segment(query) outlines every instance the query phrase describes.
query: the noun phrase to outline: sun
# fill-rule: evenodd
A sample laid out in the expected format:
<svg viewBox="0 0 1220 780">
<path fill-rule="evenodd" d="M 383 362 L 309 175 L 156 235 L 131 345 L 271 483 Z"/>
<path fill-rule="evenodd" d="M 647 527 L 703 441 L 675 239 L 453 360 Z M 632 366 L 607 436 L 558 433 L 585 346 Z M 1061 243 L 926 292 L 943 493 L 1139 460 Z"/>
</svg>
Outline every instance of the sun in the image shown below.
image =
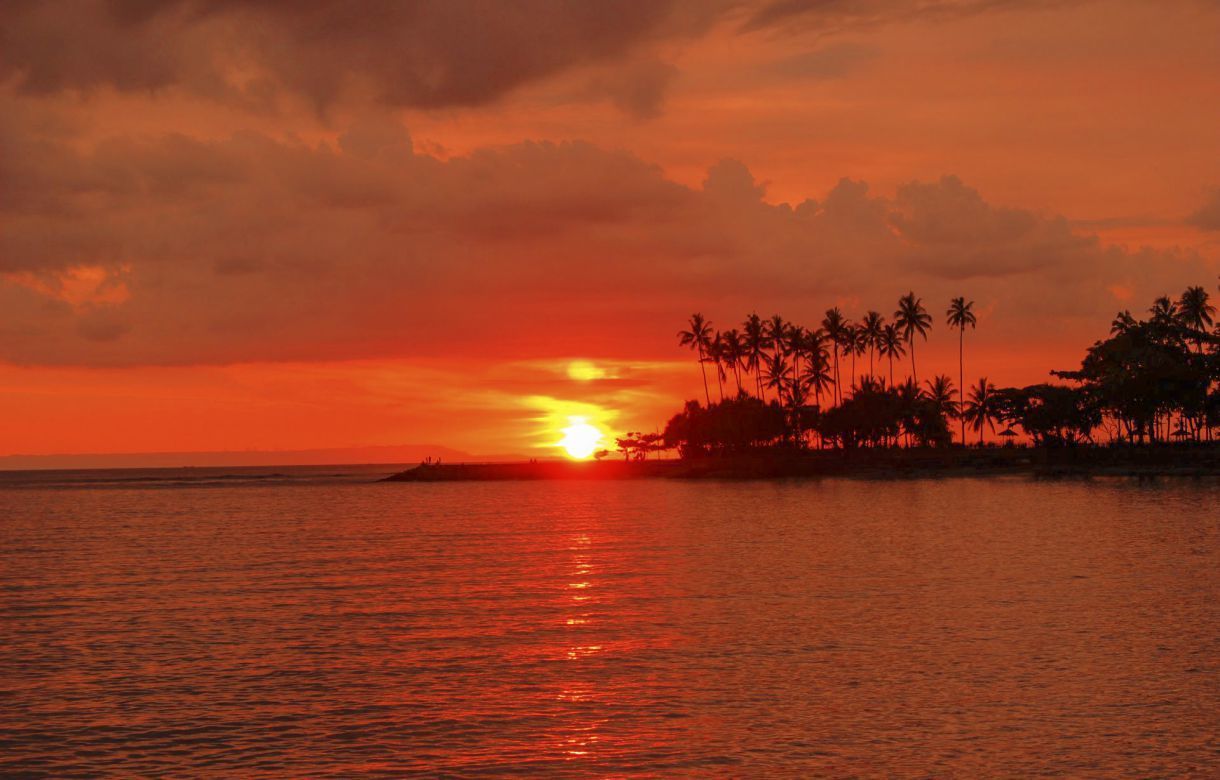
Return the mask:
<svg viewBox="0 0 1220 780">
<path fill-rule="evenodd" d="M 604 435 L 595 427 L 587 422 L 587 418 L 576 416 L 568 417 L 570 425 L 560 430 L 565 435 L 558 443 L 570 458 L 579 460 L 586 459 L 600 448 Z"/>
</svg>

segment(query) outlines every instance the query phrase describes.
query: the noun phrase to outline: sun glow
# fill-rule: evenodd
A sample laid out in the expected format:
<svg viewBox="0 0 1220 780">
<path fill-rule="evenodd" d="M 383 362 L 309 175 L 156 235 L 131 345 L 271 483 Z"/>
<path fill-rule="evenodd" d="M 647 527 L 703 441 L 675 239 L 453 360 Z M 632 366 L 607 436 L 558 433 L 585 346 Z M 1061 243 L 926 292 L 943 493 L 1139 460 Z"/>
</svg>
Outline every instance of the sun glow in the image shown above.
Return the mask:
<svg viewBox="0 0 1220 780">
<path fill-rule="evenodd" d="M 565 435 L 557 444 L 564 449 L 567 455 L 571 458 L 579 460 L 588 458 L 600 448 L 604 434 L 588 422 L 586 417 L 572 416 L 567 419 L 571 423 L 560 431 Z"/>
</svg>

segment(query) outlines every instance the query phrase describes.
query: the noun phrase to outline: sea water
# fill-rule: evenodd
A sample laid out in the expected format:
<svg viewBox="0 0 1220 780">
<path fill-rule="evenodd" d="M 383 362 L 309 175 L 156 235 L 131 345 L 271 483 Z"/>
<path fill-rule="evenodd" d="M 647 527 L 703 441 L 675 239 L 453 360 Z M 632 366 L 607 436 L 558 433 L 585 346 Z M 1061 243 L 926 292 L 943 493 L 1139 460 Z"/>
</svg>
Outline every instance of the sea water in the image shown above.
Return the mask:
<svg viewBox="0 0 1220 780">
<path fill-rule="evenodd" d="M 430 776 L 645 776 L 984 775 L 1163 776 L 1220 772 L 1220 482 L 1205 480 L 1038 481 L 1023 477 L 875 481 L 375 483 L 389 467 L 16 473 L 0 475 L 0 775 Z"/>
</svg>

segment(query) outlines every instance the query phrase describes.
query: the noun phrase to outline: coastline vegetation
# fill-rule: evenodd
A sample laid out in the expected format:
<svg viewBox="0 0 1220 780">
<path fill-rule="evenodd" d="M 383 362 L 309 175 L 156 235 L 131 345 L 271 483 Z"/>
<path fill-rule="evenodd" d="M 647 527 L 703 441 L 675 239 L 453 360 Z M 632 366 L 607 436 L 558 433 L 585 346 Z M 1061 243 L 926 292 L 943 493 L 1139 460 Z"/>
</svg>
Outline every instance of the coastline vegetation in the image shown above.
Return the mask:
<svg viewBox="0 0 1220 780">
<path fill-rule="evenodd" d="M 720 331 L 698 312 L 678 334 L 679 344 L 692 352 L 701 372 L 703 400 L 690 400 L 659 434 L 630 433 L 616 441 L 625 460 L 641 460 L 657 450 L 676 450 L 683 459 L 751 453 L 823 449 L 984 447 L 986 430 L 1011 443 L 1023 434 L 1036 447 L 1075 447 L 1108 444 L 1145 445 L 1210 442 L 1220 421 L 1220 331 L 1207 290 L 1192 286 L 1176 298 L 1157 298 L 1143 320 L 1124 310 L 1113 319 L 1108 337 L 1088 347 L 1079 369 L 1051 371 L 1060 382 L 997 388 L 984 376 L 966 385 L 967 330 L 978 327 L 972 301 L 954 297 L 945 312 L 945 326 L 958 332 L 959 361 L 957 382 L 945 374 L 918 379 L 917 347 L 933 327 L 933 317 L 913 291 L 901 297 L 890 320 L 873 310 L 851 322 L 838 307 L 829 309 L 818 325 L 807 328 L 776 315 L 766 320 L 752 313 L 739 326 Z"/>
</svg>

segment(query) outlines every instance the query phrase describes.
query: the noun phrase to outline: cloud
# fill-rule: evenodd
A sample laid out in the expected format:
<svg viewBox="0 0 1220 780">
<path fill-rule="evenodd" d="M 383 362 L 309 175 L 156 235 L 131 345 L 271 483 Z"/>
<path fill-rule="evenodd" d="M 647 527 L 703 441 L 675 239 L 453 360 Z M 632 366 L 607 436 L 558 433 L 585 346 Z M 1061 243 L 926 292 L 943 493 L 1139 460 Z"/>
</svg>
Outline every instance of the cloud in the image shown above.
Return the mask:
<svg viewBox="0 0 1220 780">
<path fill-rule="evenodd" d="M 678 75 L 678 69 L 674 66 L 656 59 L 649 59 L 636 62 L 615 70 L 595 83 L 594 88 L 604 90 L 612 102 L 625 113 L 638 119 L 651 119 L 660 116 L 668 90 Z"/>
<path fill-rule="evenodd" d="M 672 357 L 672 326 L 693 306 L 719 311 L 785 311 L 798 318 L 840 301 L 887 310 L 898 293 L 912 287 L 932 301 L 967 293 L 996 314 L 992 332 L 1013 342 L 1092 337 L 1115 307 L 1115 288 L 1145 299 L 1212 275 L 1201 258 L 1186 252 L 1125 251 L 1075 230 L 1060 216 L 996 205 L 955 177 L 906 184 L 891 197 L 871 192 L 866 182 L 844 179 L 828 192 L 794 205 L 766 201 L 766 188 L 741 161 L 724 160 L 711 168 L 701 189 L 677 184 L 639 157 L 582 143 L 519 143 L 442 160 L 417 150 L 405 126 L 383 119 L 359 120 L 329 144 L 243 132 L 219 141 L 176 135 L 114 138 L 86 146 L 13 112 L 0 119 L 0 147 L 20 152 L 0 158 L 0 280 L 0 359 L 23 363 L 92 365 L 181 364 L 467 355 L 499 360 L 594 356 L 628 358 Z"/>
<path fill-rule="evenodd" d="M 994 206 L 986 202 L 977 191 L 963 184 L 957 177 L 947 176 L 934 183 L 913 182 L 899 188 L 894 204 L 892 223 L 917 248 L 913 253 L 923 267 L 955 279 L 967 279 L 989 276 L 1006 276 L 1062 264 L 1098 248 L 1096 237 L 1074 232 L 1065 218 L 1039 215 L 1027 210 Z"/>
<path fill-rule="evenodd" d="M 878 57 L 880 52 L 877 48 L 858 44 L 840 43 L 785 57 L 769 64 L 764 70 L 768 75 L 787 79 L 814 79 L 819 80 L 841 78 L 857 71 L 868 62 Z"/>
<path fill-rule="evenodd" d="M 83 0 L 70 8 L 37 2 L 11 2 L 0 8 L 0 81 L 14 80 L 27 95 L 114 88 L 125 92 L 176 89 L 253 107 L 271 107 L 281 90 L 304 95 L 323 108 L 347 94 L 360 94 L 393 106 L 427 108 L 484 105 L 523 85 L 577 67 L 625 58 L 657 41 L 701 34 L 718 16 L 726 4 L 671 0 L 576 3 L 559 0 L 528 0 L 510 5 L 487 0 L 371 0 L 355 5 L 319 0 L 289 3 L 188 0 Z M 653 65 L 620 99 L 628 110 L 649 112 L 669 74 Z"/>
<path fill-rule="evenodd" d="M 1049 7 L 1063 4 L 1069 0 L 773 0 L 763 3 L 749 12 L 741 28 L 745 32 L 780 29 L 812 30 L 831 33 L 918 18 L 930 21 L 939 21 L 993 11 Z"/>
<path fill-rule="evenodd" d="M 1208 200 L 1196 211 L 1189 216 L 1186 221 L 1189 224 L 1204 230 L 1220 230 L 1220 187 L 1212 192 Z"/>
</svg>

